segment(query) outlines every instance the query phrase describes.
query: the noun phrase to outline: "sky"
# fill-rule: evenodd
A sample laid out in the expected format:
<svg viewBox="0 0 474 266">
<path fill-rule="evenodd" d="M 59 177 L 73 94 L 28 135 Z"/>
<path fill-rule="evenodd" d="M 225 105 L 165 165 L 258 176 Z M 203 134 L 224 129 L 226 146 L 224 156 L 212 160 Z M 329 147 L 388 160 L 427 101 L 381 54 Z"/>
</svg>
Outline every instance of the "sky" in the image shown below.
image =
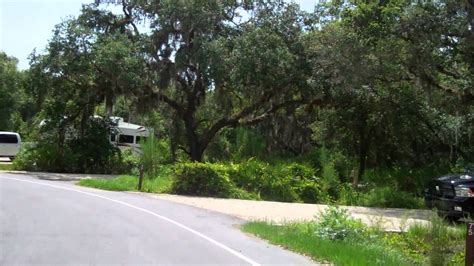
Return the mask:
<svg viewBox="0 0 474 266">
<path fill-rule="evenodd" d="M 4 52 L 9 56 L 13 56 L 19 60 L 18 69 L 23 70 L 29 68 L 29 62 L 28 57 L 35 48 L 38 53 L 42 53 L 52 35 L 54 26 L 70 16 L 75 16 L 79 15 L 82 4 L 89 4 L 94 2 L 94 0 L 0 0 L 0 51 Z M 303 10 L 312 11 L 317 0 L 294 0 Z"/>
</svg>

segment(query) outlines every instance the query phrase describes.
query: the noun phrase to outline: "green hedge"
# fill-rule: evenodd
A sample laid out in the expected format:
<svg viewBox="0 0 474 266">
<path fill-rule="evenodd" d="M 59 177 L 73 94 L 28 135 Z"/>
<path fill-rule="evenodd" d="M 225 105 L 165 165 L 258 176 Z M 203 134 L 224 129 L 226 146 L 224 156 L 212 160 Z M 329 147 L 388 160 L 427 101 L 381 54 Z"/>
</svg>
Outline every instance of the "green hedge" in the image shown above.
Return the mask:
<svg viewBox="0 0 474 266">
<path fill-rule="evenodd" d="M 295 202 L 305 202 L 312 203 L 321 202 L 327 199 L 312 168 L 307 166 L 295 163 L 271 166 L 267 163 L 251 160 L 241 164 L 185 163 L 176 165 L 172 189 L 173 193 L 189 195 L 204 196 L 262 199 L 274 201 Z"/>
<path fill-rule="evenodd" d="M 256 199 L 259 197 L 239 188 L 234 183 L 229 176 L 229 168 L 232 168 L 232 165 L 227 165 L 204 163 L 182 163 L 175 167 L 173 184 L 171 189 L 173 193 L 179 194 L 201 196 L 232 198 Z"/>
</svg>

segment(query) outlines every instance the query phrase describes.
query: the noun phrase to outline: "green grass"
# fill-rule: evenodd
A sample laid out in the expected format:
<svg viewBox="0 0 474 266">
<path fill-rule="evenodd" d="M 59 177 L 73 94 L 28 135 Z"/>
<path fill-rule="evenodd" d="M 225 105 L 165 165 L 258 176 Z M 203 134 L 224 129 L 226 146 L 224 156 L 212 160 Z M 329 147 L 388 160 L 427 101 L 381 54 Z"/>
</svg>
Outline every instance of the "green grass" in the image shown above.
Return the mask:
<svg viewBox="0 0 474 266">
<path fill-rule="evenodd" d="M 120 191 L 137 191 L 138 181 L 138 177 L 125 175 L 112 179 L 89 179 L 81 180 L 78 184 L 82 186 L 96 188 L 105 190 Z M 145 179 L 144 182 L 142 191 L 146 192 L 157 193 L 168 193 L 170 189 L 171 185 L 171 178 L 168 174 L 151 179 Z"/>
<path fill-rule="evenodd" d="M 282 246 L 286 248 L 309 256 L 318 262 L 330 262 L 339 265 L 406 265 L 407 263 L 402 257 L 389 252 L 379 245 L 375 241 L 371 243 L 370 241 L 359 243 L 355 241 L 334 241 L 317 237 L 311 229 L 311 223 L 292 224 L 280 226 L 274 225 L 264 222 L 251 222 L 243 225 L 242 230 L 268 240 L 270 242 Z"/>
<path fill-rule="evenodd" d="M 464 265 L 464 254 L 465 224 L 454 227 L 446 223 L 439 218 L 435 217 L 431 219 L 432 226 L 414 224 L 406 233 L 393 233 L 380 231 L 375 228 L 366 228 L 365 233 L 361 232 L 340 240 L 332 240 L 317 234 L 318 226 L 321 230 L 321 222 L 311 222 L 280 225 L 275 225 L 265 222 L 251 222 L 243 225 L 242 230 L 267 240 L 271 243 L 308 256 L 321 263 L 327 262 L 337 265 L 457 265 Z M 342 221 L 334 220 L 338 224 Z M 337 217 L 328 217 L 332 219 Z"/>
<path fill-rule="evenodd" d="M 7 171 L 9 171 L 14 170 L 12 164 L 0 164 L 0 170 Z"/>
</svg>

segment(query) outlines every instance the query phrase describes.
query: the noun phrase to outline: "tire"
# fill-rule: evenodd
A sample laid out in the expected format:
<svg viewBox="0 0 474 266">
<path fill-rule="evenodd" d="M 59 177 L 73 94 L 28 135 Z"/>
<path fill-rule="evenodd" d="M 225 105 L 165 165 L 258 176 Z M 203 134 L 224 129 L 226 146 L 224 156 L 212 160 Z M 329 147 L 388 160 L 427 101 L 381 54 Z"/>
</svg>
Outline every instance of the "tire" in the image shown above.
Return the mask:
<svg viewBox="0 0 474 266">
<path fill-rule="evenodd" d="M 455 223 L 459 221 L 462 217 L 452 216 L 446 216 L 445 219 L 450 222 Z"/>
<path fill-rule="evenodd" d="M 437 212 L 438 216 L 443 218 L 445 220 L 452 223 L 455 223 L 463 217 L 458 216 L 454 216 L 448 215 L 448 213 L 443 211 L 439 211 L 439 209 Z"/>
</svg>

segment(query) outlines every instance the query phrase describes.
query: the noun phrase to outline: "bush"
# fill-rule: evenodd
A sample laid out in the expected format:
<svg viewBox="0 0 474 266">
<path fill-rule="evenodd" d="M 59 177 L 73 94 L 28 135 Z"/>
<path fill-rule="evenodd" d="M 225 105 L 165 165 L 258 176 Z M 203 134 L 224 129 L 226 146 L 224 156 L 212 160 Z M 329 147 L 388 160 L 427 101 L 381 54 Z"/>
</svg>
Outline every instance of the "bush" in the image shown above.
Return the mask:
<svg viewBox="0 0 474 266">
<path fill-rule="evenodd" d="M 370 190 L 366 193 L 361 193 L 358 203 L 360 205 L 370 207 L 402 208 L 414 209 L 423 208 L 424 204 L 422 199 L 418 198 L 411 194 L 400 190 L 395 187 L 378 187 Z"/>
<path fill-rule="evenodd" d="M 228 166 L 219 164 L 199 163 L 183 163 L 176 166 L 174 174 L 174 180 L 171 189 L 173 193 L 180 194 L 200 196 L 218 197 L 227 198 L 237 197 L 238 198 L 257 198 L 257 197 L 241 189 L 239 189 L 229 177 L 229 167 L 233 167 L 232 165 Z"/>
<path fill-rule="evenodd" d="M 118 158 L 116 166 L 113 170 L 114 173 L 127 174 L 138 176 L 139 174 L 140 159 L 137 155 L 133 154 L 133 150 L 129 149 L 128 150 L 122 151 L 120 155 L 120 158 Z"/>
<path fill-rule="evenodd" d="M 353 184 L 344 183 L 339 186 L 339 197 L 337 201 L 338 204 L 347 205 L 360 205 L 360 193 L 351 185 Z"/>
<path fill-rule="evenodd" d="M 416 169 L 411 169 L 396 167 L 385 169 L 375 169 L 367 170 L 364 175 L 362 181 L 374 186 L 385 186 L 389 185 L 395 187 L 400 190 L 420 195 L 422 195 L 423 191 L 427 184 L 435 178 L 440 176 L 449 172 L 449 168 L 443 166 L 429 165 L 428 166 Z"/>
<path fill-rule="evenodd" d="M 231 175 L 233 180 L 237 186 L 251 192 L 259 193 L 265 185 L 263 180 L 269 179 L 271 174 L 271 166 L 267 163 L 256 160 L 252 158 L 238 165 L 234 170 Z"/>
<path fill-rule="evenodd" d="M 238 165 L 230 175 L 237 186 L 251 192 L 259 195 L 262 199 L 267 200 L 291 202 L 302 202 L 313 203 L 322 202 L 327 200 L 327 196 L 322 189 L 320 183 L 320 179 L 315 176 L 315 171 L 310 167 L 306 165 L 295 163 L 277 163 L 274 167 L 267 163 L 261 162 L 254 159 L 251 159 Z"/>
<path fill-rule="evenodd" d="M 366 226 L 359 220 L 352 219 L 349 215 L 347 210 L 337 207 L 330 206 L 326 211 L 321 214 L 319 221 L 315 226 L 315 233 L 318 237 L 330 240 L 343 240 L 349 237 L 357 238 L 364 234 L 366 230 Z"/>
<path fill-rule="evenodd" d="M 108 137 L 110 130 L 108 122 L 90 119 L 81 132 L 72 129 L 64 130 L 61 135 L 57 129 L 46 129 L 36 138 L 36 146 L 24 147 L 19 154 L 14 167 L 17 169 L 35 171 L 82 173 L 113 173 L 120 164 L 121 160 L 120 151 L 109 142 Z"/>
<path fill-rule="evenodd" d="M 64 172 L 68 164 L 69 165 L 73 165 L 74 159 L 70 150 L 69 147 L 60 147 L 56 144 L 46 141 L 36 146 L 22 147 L 19 153 L 16 157 L 13 163 L 13 167 L 17 170 L 36 171 Z"/>
</svg>

